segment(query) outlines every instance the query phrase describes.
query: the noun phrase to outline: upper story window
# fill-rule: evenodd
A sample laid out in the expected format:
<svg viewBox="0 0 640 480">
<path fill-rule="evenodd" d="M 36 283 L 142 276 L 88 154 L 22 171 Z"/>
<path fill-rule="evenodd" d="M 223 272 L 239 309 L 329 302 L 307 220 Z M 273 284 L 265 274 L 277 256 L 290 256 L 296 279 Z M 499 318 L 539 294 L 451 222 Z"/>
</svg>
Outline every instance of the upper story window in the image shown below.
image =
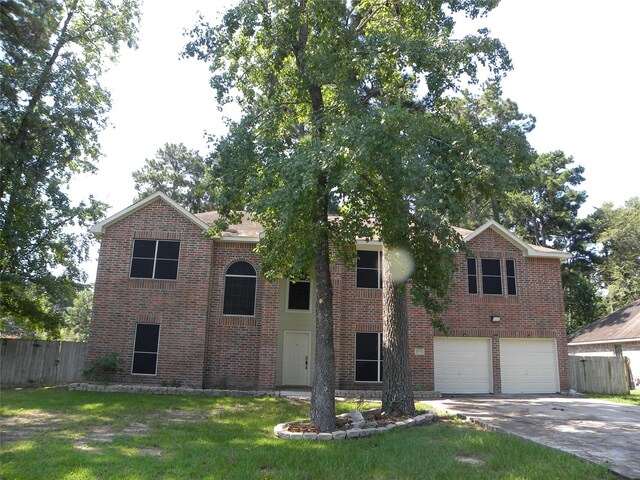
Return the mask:
<svg viewBox="0 0 640 480">
<path fill-rule="evenodd" d="M 288 287 L 287 309 L 291 310 L 310 311 L 311 303 L 311 285 L 310 281 L 304 280 L 299 280 L 295 282 L 290 280 Z"/>
<path fill-rule="evenodd" d="M 467 258 L 468 291 L 471 295 L 479 293 L 478 279 L 481 278 L 482 293 L 489 295 L 501 295 L 504 293 L 503 286 L 503 271 L 506 279 L 506 293 L 509 295 L 516 295 L 516 285 L 515 262 L 512 258 L 504 260 L 504 268 L 501 259 L 480 259 L 480 273 L 478 273 L 478 264 L 476 258 Z"/>
<path fill-rule="evenodd" d="M 507 295 L 516 295 L 516 282 L 515 265 L 515 261 L 512 259 L 506 259 L 505 262 L 506 268 L 507 290 Z"/>
<path fill-rule="evenodd" d="M 357 278 L 356 285 L 361 288 L 382 288 L 382 252 L 377 251 L 357 250 L 357 263 L 356 274 Z"/>
<path fill-rule="evenodd" d="M 502 281 L 500 259 L 481 259 L 482 279 L 482 290 L 484 294 L 502 294 Z"/>
<path fill-rule="evenodd" d="M 154 240 L 147 240 L 135 239 L 130 272 L 130 277 L 135 278 L 168 279 L 177 279 L 178 264 L 180 245 L 180 241 Z"/>
<path fill-rule="evenodd" d="M 137 324 L 136 329 L 132 367 L 132 374 L 156 375 L 158 354 L 159 338 L 160 325 L 156 324 Z"/>
<path fill-rule="evenodd" d="M 223 314 L 230 315 L 240 315 L 253 316 L 255 312 L 256 282 L 257 278 L 256 271 L 252 265 L 244 261 L 238 261 L 228 267 L 225 277 L 225 285 L 223 307 Z"/>
<path fill-rule="evenodd" d="M 477 266 L 476 258 L 467 258 L 468 282 L 468 292 L 471 294 L 477 294 L 478 292 Z"/>
</svg>

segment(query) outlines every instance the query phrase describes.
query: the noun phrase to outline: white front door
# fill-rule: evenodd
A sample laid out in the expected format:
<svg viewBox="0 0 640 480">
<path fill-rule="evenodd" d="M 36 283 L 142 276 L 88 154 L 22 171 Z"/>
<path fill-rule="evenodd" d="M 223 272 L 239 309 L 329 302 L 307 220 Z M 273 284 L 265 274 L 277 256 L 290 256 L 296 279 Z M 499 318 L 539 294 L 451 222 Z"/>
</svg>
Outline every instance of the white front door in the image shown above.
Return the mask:
<svg viewBox="0 0 640 480">
<path fill-rule="evenodd" d="M 284 331 L 283 354 L 283 364 L 282 381 L 283 385 L 296 386 L 310 386 L 310 332 L 296 331 Z"/>
</svg>

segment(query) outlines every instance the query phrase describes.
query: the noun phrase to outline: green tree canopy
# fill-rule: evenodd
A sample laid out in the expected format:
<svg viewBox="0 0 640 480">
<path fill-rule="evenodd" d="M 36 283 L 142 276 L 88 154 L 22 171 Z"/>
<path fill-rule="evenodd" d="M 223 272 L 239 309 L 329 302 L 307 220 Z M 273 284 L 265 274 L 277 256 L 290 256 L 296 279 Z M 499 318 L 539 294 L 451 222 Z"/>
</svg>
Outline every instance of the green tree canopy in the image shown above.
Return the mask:
<svg viewBox="0 0 640 480">
<path fill-rule="evenodd" d="M 598 269 L 598 278 L 601 283 L 601 287 L 607 290 L 607 302 L 611 312 L 640 299 L 640 197 L 633 197 L 625 202 L 624 206 L 615 209 L 612 203 L 606 203 L 590 216 L 595 226 L 597 244 L 601 248 L 602 264 Z"/>
<path fill-rule="evenodd" d="M 206 180 L 207 170 L 205 160 L 197 151 L 188 149 L 183 143 L 177 144 L 166 143 L 163 147 L 157 150 L 154 158 L 146 159 L 143 168 L 133 172 L 135 188 L 139 195 L 134 201 L 138 201 L 156 191 L 161 191 L 193 213 L 207 211 L 213 209 L 212 192 L 206 187 L 212 184 Z"/>
<path fill-rule="evenodd" d="M 0 252 L 0 318 L 10 318 L 12 322 L 30 324 L 38 329 L 55 331 L 63 318 L 55 306 L 70 302 L 83 278 L 78 266 L 80 261 L 86 257 L 89 239 L 88 235 L 72 233 L 74 227 L 87 227 L 103 215 L 105 205 L 92 198 L 75 205 L 68 196 L 67 187 L 72 174 L 94 171 L 100 152 L 97 133 L 104 127 L 110 104 L 109 95 L 99 83 L 99 78 L 109 63 L 116 59 L 122 45 L 134 46 L 139 12 L 137 1 L 46 0 L 36 2 L 0 1 L 0 30 L 2 46 L 0 57 Z"/>
<path fill-rule="evenodd" d="M 63 313 L 64 325 L 61 330 L 61 338 L 70 341 L 88 341 L 93 303 L 93 289 L 87 288 L 79 291 L 73 301 L 73 304 L 64 309 Z"/>
<path fill-rule="evenodd" d="M 573 159 L 559 150 L 537 156 L 526 174 L 525 180 L 529 187 L 520 192 L 514 191 L 509 196 L 509 203 L 506 209 L 507 225 L 523 238 L 538 245 L 564 250 L 569 246 L 569 236 L 577 227 L 579 209 L 587 197 L 586 192 L 572 188 L 583 182 L 584 166 L 571 166 Z"/>
<path fill-rule="evenodd" d="M 447 137 L 433 113 L 444 93 L 458 90 L 467 78 L 474 82 L 484 65 L 491 76 L 498 76 L 510 66 L 505 48 L 485 31 L 457 39 L 452 36 L 455 12 L 474 18 L 496 6 L 496 1 L 395 1 L 363 0 L 354 2 L 301 0 L 268 2 L 244 0 L 227 12 L 219 25 L 213 27 L 204 22 L 194 28 L 185 53 L 209 62 L 212 74 L 211 82 L 220 103 L 237 101 L 244 112 L 241 120 L 230 125 L 230 134 L 219 140 L 216 150 L 219 160 L 214 167 L 215 177 L 222 182 L 217 207 L 229 221 L 237 220 L 237 211 L 247 209 L 266 229 L 259 247 L 263 273 L 267 278 L 300 277 L 313 273 L 317 285 L 316 358 L 311 411 L 312 420 L 324 431 L 334 425 L 333 392 L 334 388 L 332 296 L 329 260 L 331 253 L 353 260 L 355 237 L 379 235 L 385 241 L 407 235 L 409 213 L 426 220 L 414 228 L 416 236 L 436 230 L 446 238 L 451 235 L 441 215 L 450 197 L 436 195 L 452 183 L 437 185 L 444 177 L 435 164 L 452 174 L 443 152 Z M 442 270 L 432 247 L 418 261 L 433 261 Z M 329 218 L 329 204 L 339 204 L 340 218 Z M 424 179 L 418 192 L 413 176 Z M 432 178 L 418 176 L 431 168 Z M 426 288 L 424 299 L 436 300 Z M 418 133 L 417 124 L 429 129 Z M 456 163 L 462 169 L 465 162 Z"/>
</svg>

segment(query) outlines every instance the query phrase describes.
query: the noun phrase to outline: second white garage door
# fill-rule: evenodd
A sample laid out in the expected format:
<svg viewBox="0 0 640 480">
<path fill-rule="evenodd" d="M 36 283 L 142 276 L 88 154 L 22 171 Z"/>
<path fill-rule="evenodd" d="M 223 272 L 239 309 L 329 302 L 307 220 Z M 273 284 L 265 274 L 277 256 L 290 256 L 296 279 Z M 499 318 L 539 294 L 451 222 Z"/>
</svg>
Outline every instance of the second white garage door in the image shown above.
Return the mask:
<svg viewBox="0 0 640 480">
<path fill-rule="evenodd" d="M 554 339 L 516 339 L 500 338 L 500 364 L 502 393 L 554 393 L 559 391 L 559 381 L 556 343 Z"/>
<path fill-rule="evenodd" d="M 462 338 L 436 337 L 434 341 L 434 376 L 435 390 L 445 393 L 492 393 L 492 387 L 491 338 Z"/>
</svg>

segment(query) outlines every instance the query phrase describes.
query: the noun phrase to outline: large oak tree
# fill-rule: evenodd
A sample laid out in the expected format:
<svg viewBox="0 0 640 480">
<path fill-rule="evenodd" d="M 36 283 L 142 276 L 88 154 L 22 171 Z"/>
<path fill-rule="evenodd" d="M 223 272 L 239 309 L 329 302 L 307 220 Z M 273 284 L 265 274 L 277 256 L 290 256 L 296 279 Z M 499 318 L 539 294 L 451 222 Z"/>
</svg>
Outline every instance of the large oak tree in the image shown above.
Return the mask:
<svg viewBox="0 0 640 480">
<path fill-rule="evenodd" d="M 335 426 L 332 291 L 330 257 L 336 254 L 352 264 L 356 237 L 378 237 L 391 248 L 407 248 L 416 266 L 412 276 L 414 297 L 428 307 L 438 306 L 450 272 L 453 238 L 446 213 L 458 208 L 460 185 L 455 182 L 469 173 L 464 152 L 453 139 L 454 125 L 439 118 L 438 103 L 445 93 L 457 90 L 465 78 L 474 81 L 483 65 L 491 76 L 498 76 L 510 66 L 505 48 L 485 31 L 462 38 L 453 38 L 454 13 L 475 17 L 495 7 L 496 0 L 456 1 L 363 0 L 357 1 L 323 0 L 274 1 L 245 0 L 229 10 L 217 26 L 203 22 L 195 27 L 185 53 L 209 62 L 212 74 L 211 82 L 220 103 L 238 102 L 244 115 L 217 144 L 215 174 L 222 184 L 217 207 L 228 221 L 238 220 L 238 211 L 249 210 L 266 230 L 259 247 L 263 273 L 268 279 L 313 276 L 317 285 L 316 324 L 316 360 L 312 391 L 311 418 L 322 432 Z M 390 305 L 406 300 L 405 278 L 396 293 L 385 289 Z M 392 324 L 406 329 L 406 314 L 392 306 Z M 329 216 L 329 205 L 339 205 L 340 217 Z M 386 358 L 396 346 L 392 341 L 384 345 Z M 400 334 L 396 343 L 403 344 L 406 358 L 406 335 Z M 397 368 L 407 371 L 406 361 Z"/>
</svg>

